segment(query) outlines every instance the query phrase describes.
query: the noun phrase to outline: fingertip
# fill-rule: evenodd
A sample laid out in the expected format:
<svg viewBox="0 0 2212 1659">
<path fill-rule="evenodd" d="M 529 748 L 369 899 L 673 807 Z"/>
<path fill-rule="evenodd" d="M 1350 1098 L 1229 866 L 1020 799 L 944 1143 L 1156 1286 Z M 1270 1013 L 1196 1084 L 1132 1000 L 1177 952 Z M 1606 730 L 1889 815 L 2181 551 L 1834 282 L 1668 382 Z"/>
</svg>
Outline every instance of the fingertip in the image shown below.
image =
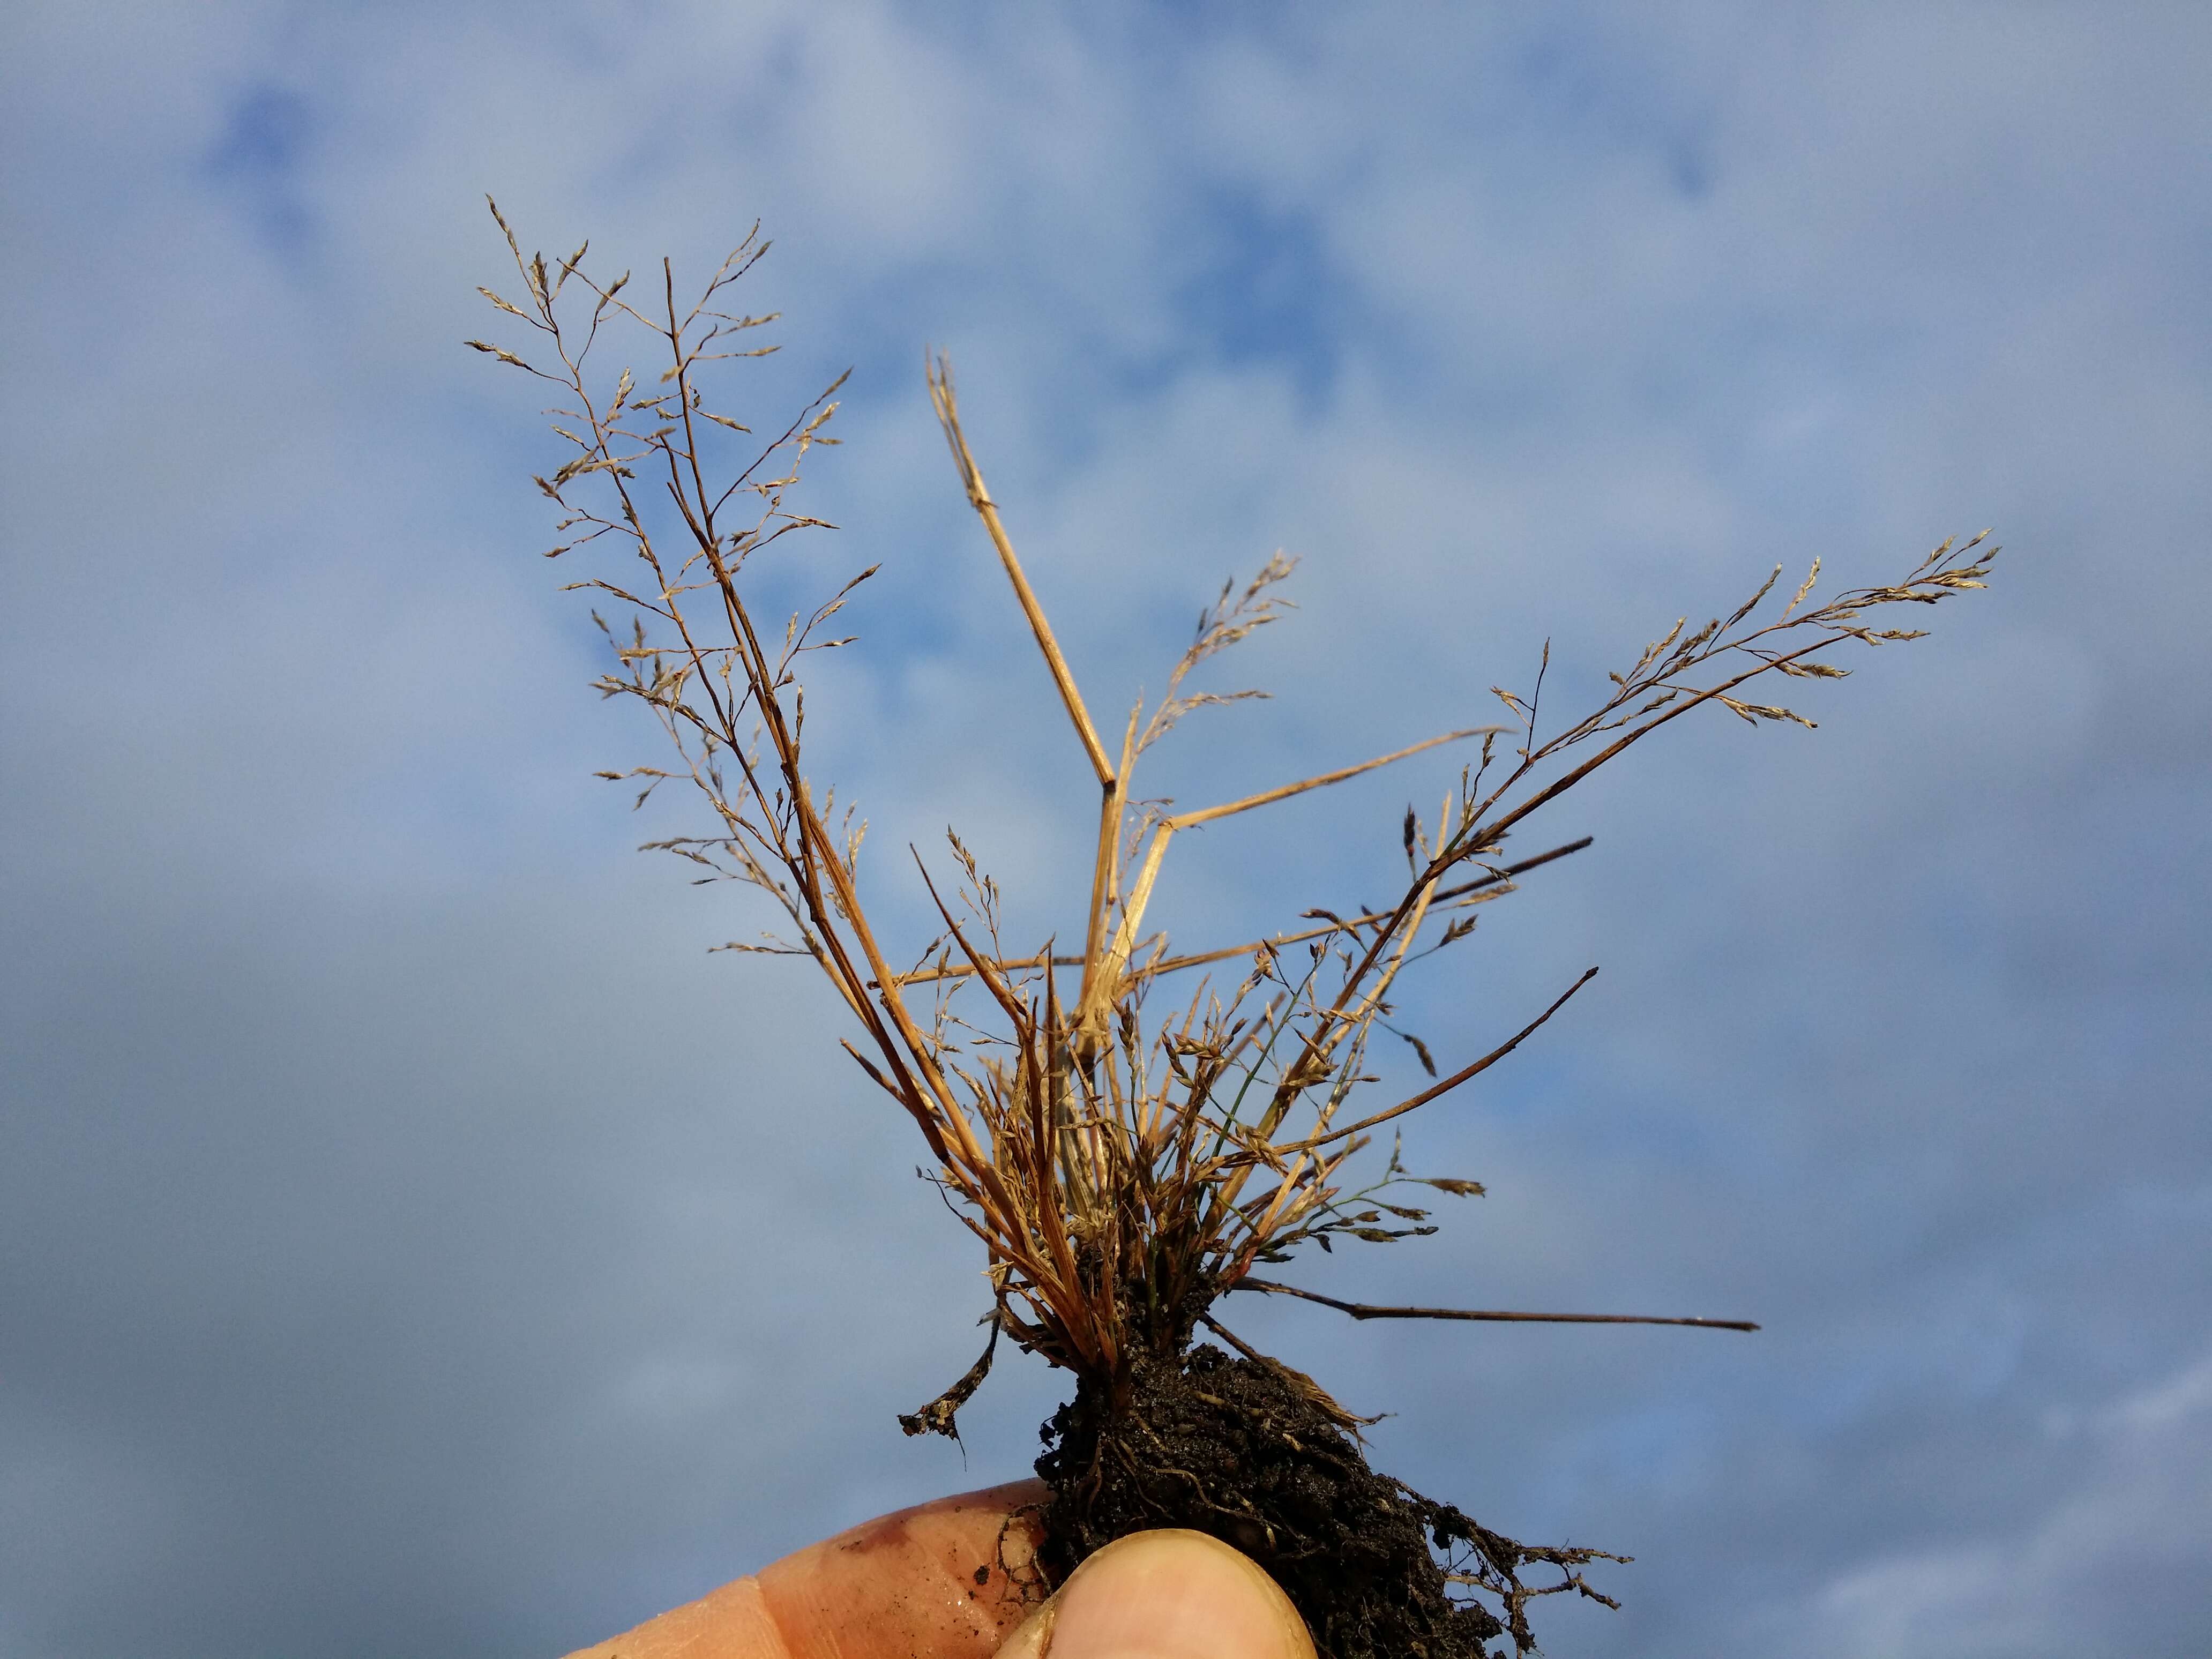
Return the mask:
<svg viewBox="0 0 2212 1659">
<path fill-rule="evenodd" d="M 758 1575 L 768 1607 L 786 1646 L 784 1659 L 849 1659 L 873 1654 L 929 1654 L 943 1659 L 977 1659 L 994 1651 L 1022 1616 L 1022 1597 L 1012 1575 L 1025 1569 L 1035 1544 L 1032 1510 L 1043 1488 L 1033 1480 L 971 1493 L 882 1516 L 770 1565 Z"/>
<path fill-rule="evenodd" d="M 1128 1535 L 1092 1554 L 1050 1601 L 1015 1631 L 1000 1650 L 998 1659 L 1313 1659 L 1315 1650 L 1303 1620 L 1279 1587 L 1249 1558 L 1208 1534 L 1181 1529 L 1164 1529 Z"/>
<path fill-rule="evenodd" d="M 880 1517 L 806 1548 L 615 1638 L 572 1655 L 570 1659 L 852 1659 L 863 1656 L 927 1654 L 937 1659 L 985 1659 L 1022 1616 L 1022 1599 L 1015 1578 L 1026 1572 L 1036 1542 L 1034 1511 L 1045 1493 L 1041 1483 L 1030 1481 L 964 1494 Z"/>
</svg>

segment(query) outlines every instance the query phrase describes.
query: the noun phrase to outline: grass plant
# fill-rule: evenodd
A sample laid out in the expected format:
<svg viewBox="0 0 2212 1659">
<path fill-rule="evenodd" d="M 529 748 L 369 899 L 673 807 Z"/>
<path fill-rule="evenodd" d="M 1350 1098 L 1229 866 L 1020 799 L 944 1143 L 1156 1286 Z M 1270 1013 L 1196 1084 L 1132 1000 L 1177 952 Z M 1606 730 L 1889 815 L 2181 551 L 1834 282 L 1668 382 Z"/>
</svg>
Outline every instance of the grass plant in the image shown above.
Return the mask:
<svg viewBox="0 0 2212 1659">
<path fill-rule="evenodd" d="M 1468 1085 L 1533 1037 L 1597 972 L 1532 994 L 1525 1020 L 1474 1055 L 1440 1060 L 1411 1037 L 1430 1082 L 1404 1097 L 1374 1097 L 1369 1057 L 1403 972 L 1470 937 L 1480 913 L 1532 871 L 1589 846 L 1587 837 L 1509 860 L 1505 842 L 1595 772 L 1683 716 L 1710 708 L 1757 724 L 1813 722 L 1765 698 L 1770 684 L 1844 677 L 1838 656 L 1922 636 L 1879 622 L 1984 585 L 1996 550 L 1984 536 L 1941 545 L 1893 582 L 1815 600 L 1819 562 L 1790 589 L 1779 567 L 1726 617 L 1677 621 L 1620 673 L 1600 706 L 1561 722 L 1542 701 L 1549 645 L 1526 692 L 1496 688 L 1499 723 L 1451 731 L 1241 799 L 1188 809 L 1132 793 L 1139 763 L 1195 709 L 1259 695 L 1187 690 L 1191 673 L 1279 617 L 1291 562 L 1279 554 L 1205 610 L 1161 696 L 1103 731 L 1072 672 L 964 434 L 949 362 L 927 363 L 927 388 L 963 488 L 997 556 L 1092 775 L 1097 829 L 1089 866 L 1069 873 L 1083 921 L 1079 951 L 1003 938 L 999 887 L 954 834 L 939 868 L 913 858 L 936 922 L 928 939 L 886 939 L 862 893 L 863 821 L 805 763 L 805 657 L 853 642 L 833 630 L 872 566 L 778 626 L 757 612 L 760 562 L 787 536 L 826 526 L 793 505 L 804 459 L 830 436 L 841 380 L 764 437 L 708 399 L 718 370 L 767 351 L 731 293 L 769 248 L 755 228 L 689 301 L 664 260 L 656 283 L 589 275 L 584 246 L 556 263 L 527 254 L 500 217 L 523 287 L 520 302 L 482 290 L 526 335 L 525 350 L 469 343 L 552 386 L 565 459 L 537 484 L 561 511 L 556 556 L 606 555 L 569 586 L 592 593 L 614 657 L 598 689 L 643 703 L 668 739 L 659 761 L 600 775 L 640 784 L 639 803 L 670 779 L 690 785 L 708 813 L 700 832 L 650 842 L 715 879 L 755 887 L 782 920 L 782 932 L 720 949 L 811 957 L 851 1015 L 847 1054 L 921 1136 L 950 1212 L 981 1244 L 992 1304 L 985 1354 L 954 1386 L 901 1420 L 908 1432 L 952 1432 L 1002 1338 L 1073 1373 L 1079 1389 L 1048 1459 L 1065 1565 L 1119 1526 L 1200 1523 L 1260 1555 L 1301 1601 L 1325 1652 L 1479 1652 L 1498 1633 L 1528 1650 L 1528 1601 L 1567 1589 L 1597 1597 L 1581 1571 L 1599 1552 L 1525 1547 L 1388 1480 L 1359 1501 L 1401 1508 L 1423 1562 L 1433 1540 L 1454 1604 L 1417 1636 L 1315 1603 L 1317 1557 L 1352 1549 L 1239 1486 L 1237 1468 L 1203 1478 L 1167 1457 L 1152 1397 L 1175 1393 L 1185 1412 L 1218 1409 L 1213 1440 L 1237 1442 L 1230 1463 L 1266 1462 L 1276 1418 L 1319 1425 L 1309 1437 L 1352 1449 L 1362 1422 L 1306 1377 L 1234 1336 L 1219 1315 L 1231 1293 L 1302 1296 L 1362 1319 L 1567 1320 L 1757 1328 L 1745 1321 L 1382 1306 L 1341 1302 L 1266 1276 L 1306 1249 L 1433 1233 L 1430 1195 L 1479 1195 L 1475 1181 L 1409 1175 L 1393 1145 L 1379 1171 L 1359 1156 L 1411 1114 Z M 1462 760 L 1432 811 L 1404 816 L 1405 888 L 1388 908 L 1345 915 L 1313 908 L 1271 936 L 1180 951 L 1152 915 L 1156 884 L 1179 835 L 1453 745 Z M 653 367 L 599 373 L 611 331 L 650 341 Z M 1522 1583 L 1534 1564 L 1557 1568 L 1556 1583 Z M 1201 1328 L 1235 1352 L 1194 1346 Z"/>
</svg>

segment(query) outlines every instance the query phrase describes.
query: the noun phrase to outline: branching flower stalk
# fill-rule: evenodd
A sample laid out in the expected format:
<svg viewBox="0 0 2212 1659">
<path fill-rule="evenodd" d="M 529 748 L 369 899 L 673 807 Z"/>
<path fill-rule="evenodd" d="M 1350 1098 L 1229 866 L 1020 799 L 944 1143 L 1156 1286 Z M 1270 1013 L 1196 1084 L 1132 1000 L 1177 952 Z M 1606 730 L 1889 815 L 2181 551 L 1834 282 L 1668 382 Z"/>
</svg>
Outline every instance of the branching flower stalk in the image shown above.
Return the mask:
<svg viewBox="0 0 2212 1659">
<path fill-rule="evenodd" d="M 1260 696 L 1185 691 L 1190 672 L 1279 616 L 1291 562 L 1278 555 L 1207 609 L 1157 705 L 1136 704 L 1112 749 L 1101 737 L 963 434 L 949 364 L 928 364 L 928 390 L 964 489 L 1006 571 L 1092 774 L 1099 803 L 1080 953 L 1012 952 L 1000 940 L 998 888 L 955 836 L 946 885 L 915 856 L 940 928 L 921 950 L 895 958 L 872 924 L 860 890 L 864 823 L 805 771 L 802 658 L 853 642 L 828 631 L 872 566 L 780 631 L 763 631 L 751 605 L 756 561 L 792 532 L 827 526 L 789 504 L 808 450 L 826 443 L 842 377 L 766 441 L 705 400 L 712 366 L 774 349 L 745 343 L 769 318 L 726 309 L 728 292 L 768 250 L 755 228 L 686 308 L 665 261 L 656 294 L 586 274 L 584 247 L 555 264 L 525 254 L 501 218 L 526 300 L 485 297 L 530 331 L 530 354 L 469 343 L 556 388 L 554 428 L 572 453 L 538 487 L 561 508 L 559 556 L 611 546 L 616 557 L 575 583 L 617 612 L 600 620 L 617 659 L 599 689 L 644 702 L 667 735 L 673 759 L 601 776 L 642 781 L 639 804 L 670 778 L 689 781 L 711 812 L 708 831 L 649 844 L 768 895 L 788 931 L 720 948 L 811 957 L 859 1027 L 846 1051 L 921 1131 L 948 1206 L 983 1245 L 999 1334 L 1123 1396 L 1138 1356 L 1179 1353 L 1199 1322 L 1256 1360 L 1218 1321 L 1214 1304 L 1237 1290 L 1304 1296 L 1358 1317 L 1599 1320 L 1751 1327 L 1743 1322 L 1385 1307 L 1343 1303 L 1255 1276 L 1309 1245 L 1392 1241 L 1437 1230 L 1409 1188 L 1478 1195 L 1474 1181 L 1410 1176 L 1394 1150 L 1379 1180 L 1356 1185 L 1348 1167 L 1379 1132 L 1480 1076 L 1546 1024 L 1597 970 L 1584 973 L 1489 1050 L 1443 1072 L 1425 1043 L 1388 1023 L 1400 974 L 1472 933 L 1480 909 L 1587 838 L 1510 864 L 1500 856 L 1509 834 L 1645 737 L 1709 704 L 1753 724 L 1812 721 L 1753 696 L 1761 680 L 1842 678 L 1837 653 L 1921 636 L 1875 619 L 1984 586 L 1996 550 L 1982 537 L 1939 546 L 1897 581 L 1814 603 L 1818 561 L 1784 604 L 1771 605 L 1781 568 L 1724 619 L 1676 623 L 1623 672 L 1600 707 L 1549 732 L 1539 724 L 1548 646 L 1527 694 L 1495 688 L 1504 723 L 1445 732 L 1247 798 L 1190 811 L 1137 801 L 1130 783 L 1139 758 L 1195 708 Z M 1403 819 L 1407 884 L 1389 908 L 1343 915 L 1316 908 L 1275 935 L 1177 954 L 1149 916 L 1157 882 L 1177 834 L 1354 778 L 1449 744 L 1474 747 L 1431 817 Z M 1376 1032 L 1406 1037 L 1433 1081 L 1407 1097 L 1363 1107 Z M 611 325 L 645 331 L 662 362 L 649 389 L 626 367 L 600 392 L 593 355 Z M 990 1362 L 977 1367 L 905 1425 L 947 1433 Z"/>
</svg>

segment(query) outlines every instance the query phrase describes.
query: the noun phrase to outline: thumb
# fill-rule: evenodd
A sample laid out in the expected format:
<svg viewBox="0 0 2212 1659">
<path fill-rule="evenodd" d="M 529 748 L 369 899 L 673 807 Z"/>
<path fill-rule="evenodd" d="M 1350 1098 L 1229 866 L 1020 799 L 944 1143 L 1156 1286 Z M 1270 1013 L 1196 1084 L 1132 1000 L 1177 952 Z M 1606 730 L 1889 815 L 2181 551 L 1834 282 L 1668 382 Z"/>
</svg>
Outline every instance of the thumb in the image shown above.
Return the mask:
<svg viewBox="0 0 2212 1659">
<path fill-rule="evenodd" d="M 997 1659 L 1314 1659 L 1315 1649 L 1301 1617 L 1281 1589 L 1255 1562 L 1224 1542 L 1194 1530 L 1164 1529 L 1131 1534 L 1109 1544 L 1085 1560 L 1056 1594 L 1026 1620 L 998 1650 Z"/>
</svg>

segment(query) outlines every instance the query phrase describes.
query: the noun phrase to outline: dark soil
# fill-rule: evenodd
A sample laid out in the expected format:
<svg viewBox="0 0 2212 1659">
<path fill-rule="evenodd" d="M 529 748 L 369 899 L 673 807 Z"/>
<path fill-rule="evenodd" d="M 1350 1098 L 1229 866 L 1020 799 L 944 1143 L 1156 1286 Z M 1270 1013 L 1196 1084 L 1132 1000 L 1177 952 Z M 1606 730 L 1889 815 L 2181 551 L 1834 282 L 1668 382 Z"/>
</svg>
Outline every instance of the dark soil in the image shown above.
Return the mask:
<svg viewBox="0 0 2212 1659">
<path fill-rule="evenodd" d="M 1323 1659 L 1486 1659 L 1501 1636 L 1523 1654 L 1534 1647 L 1523 1610 L 1529 1597 L 1569 1589 L 1613 1604 L 1583 1583 L 1577 1570 L 1601 1552 L 1524 1547 L 1373 1470 L 1310 1387 L 1285 1370 L 1196 1345 L 1176 1360 L 1139 1359 L 1123 1408 L 1114 1411 L 1103 1389 L 1089 1382 L 1042 1427 L 1048 1449 L 1036 1468 L 1050 1487 L 1042 1565 L 1055 1584 L 1097 1547 L 1127 1534 L 1155 1527 L 1188 1528 L 1215 1535 L 1252 1557 L 1273 1575 L 1303 1614 Z M 1558 1582 L 1523 1588 L 1516 1574 L 1536 1563 L 1555 1568 Z"/>
</svg>

